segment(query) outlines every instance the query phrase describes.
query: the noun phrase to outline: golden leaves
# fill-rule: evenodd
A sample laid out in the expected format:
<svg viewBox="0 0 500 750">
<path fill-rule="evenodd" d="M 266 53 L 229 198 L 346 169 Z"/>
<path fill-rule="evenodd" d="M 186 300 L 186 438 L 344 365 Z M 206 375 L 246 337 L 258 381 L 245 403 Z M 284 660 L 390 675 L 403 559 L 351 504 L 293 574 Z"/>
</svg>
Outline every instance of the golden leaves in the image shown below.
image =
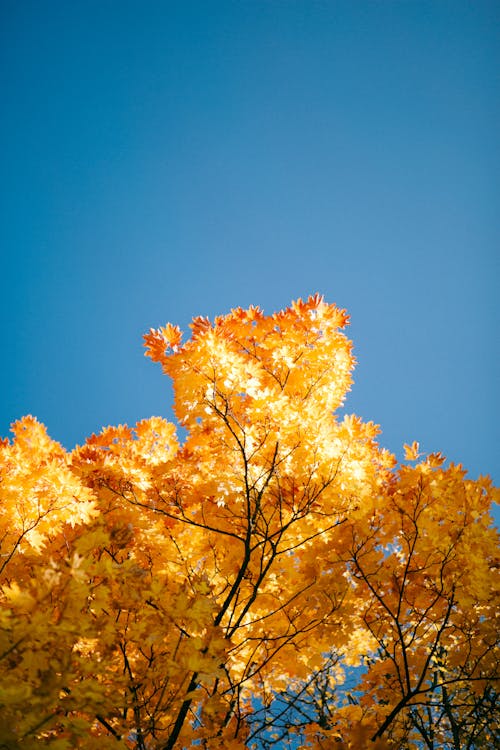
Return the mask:
<svg viewBox="0 0 500 750">
<path fill-rule="evenodd" d="M 9 585 L 4 585 L 1 589 L 6 601 L 12 606 L 13 606 L 21 613 L 32 612 L 36 605 L 36 601 L 32 595 L 28 591 L 21 589 L 16 581 L 14 581 Z"/>
<path fill-rule="evenodd" d="M 90 490 L 83 486 L 70 470 L 68 458 L 61 446 L 47 436 L 45 427 L 31 417 L 26 417 L 13 425 L 14 441 L 0 446 L 0 480 L 2 488 L 2 502 L 0 506 L 0 545 L 1 554 L 0 571 L 12 564 L 18 552 L 25 551 L 27 546 L 39 553 L 50 535 L 54 535 L 65 524 L 73 525 L 89 520 L 94 514 L 94 499 Z"/>
<path fill-rule="evenodd" d="M 35 419 L 27 417 L 14 426 L 14 441 L 0 441 L 0 660 L 6 676 L 1 687 L 0 723 L 10 727 L 6 743 L 29 742 L 91 750 L 117 744 L 134 750 L 202 746 L 239 750 L 269 730 L 284 742 L 296 728 L 304 747 L 417 747 L 407 729 L 420 705 L 434 709 L 442 684 L 458 697 L 450 710 L 482 700 L 498 669 L 496 619 L 499 594 L 498 538 L 488 510 L 499 494 L 488 479 L 468 480 L 461 466 L 447 466 L 441 453 L 420 457 L 418 442 L 405 446 L 406 465 L 376 444 L 380 428 L 351 414 L 339 419 L 334 415 L 349 389 L 354 361 L 351 344 L 341 331 L 348 322 L 348 315 L 316 294 L 270 316 L 255 307 L 235 309 L 212 322 L 200 316 L 193 321 L 191 338 L 182 345 L 180 328 L 169 324 L 145 334 L 146 356 L 160 363 L 173 380 L 177 416 L 188 432 L 180 447 L 174 425 L 159 417 L 103 429 L 68 455 Z M 345 693 L 344 676 L 360 664 L 363 671 L 353 693 Z M 288 696 L 292 709 L 269 714 L 268 707 Z"/>
<path fill-rule="evenodd" d="M 150 357 L 153 361 L 164 364 L 166 360 L 167 352 L 171 348 L 175 353 L 180 345 L 182 337 L 182 333 L 178 327 L 167 323 L 165 326 L 157 329 L 151 328 L 149 332 L 143 336 L 145 342 L 146 352 L 146 356 Z"/>
<path fill-rule="evenodd" d="M 209 319 L 203 316 L 199 316 L 194 318 L 190 326 L 192 331 L 192 336 L 193 340 L 194 340 L 202 336 L 212 329 L 212 326 Z"/>
<path fill-rule="evenodd" d="M 265 412 L 273 411 L 276 419 L 283 423 L 296 410 L 298 422 L 308 416 L 315 421 L 329 417 L 342 402 L 351 383 L 350 373 L 354 363 L 350 343 L 339 331 L 347 322 L 347 315 L 333 305 L 328 305 L 317 295 L 304 302 L 299 300 L 281 312 L 266 317 L 258 308 L 237 309 L 225 316 L 217 317 L 213 326 L 207 318 L 197 317 L 192 324 L 192 338 L 181 347 L 178 329 L 171 353 L 166 353 L 173 334 L 165 334 L 164 329 L 152 330 L 145 337 L 149 356 L 162 364 L 164 369 L 174 380 L 176 413 L 182 424 L 192 431 L 196 425 L 205 425 L 211 429 L 219 411 L 230 410 L 235 419 L 248 425 L 262 419 Z"/>
<path fill-rule="evenodd" d="M 413 461 L 418 460 L 419 456 L 419 444 L 416 440 L 410 445 L 404 443 L 405 460 L 409 461 Z"/>
</svg>

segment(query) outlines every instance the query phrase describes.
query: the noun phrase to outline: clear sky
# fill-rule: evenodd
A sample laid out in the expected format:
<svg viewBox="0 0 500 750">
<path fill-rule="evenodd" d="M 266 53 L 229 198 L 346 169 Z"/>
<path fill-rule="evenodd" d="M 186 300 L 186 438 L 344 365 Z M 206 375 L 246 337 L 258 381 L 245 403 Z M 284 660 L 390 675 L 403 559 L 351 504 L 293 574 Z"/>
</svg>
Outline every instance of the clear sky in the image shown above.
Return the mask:
<svg viewBox="0 0 500 750">
<path fill-rule="evenodd" d="M 441 451 L 470 470 L 471 476 L 488 473 L 500 483 L 499 380 L 499 140 L 500 5 L 496 2 L 291 0 L 175 2 L 103 0 L 33 2 L 2 0 L 0 8 L 1 172 L 1 293 L 2 345 L 0 435 L 7 436 L 10 422 L 28 412 L 45 422 L 51 435 L 69 449 L 106 424 L 130 423 L 155 414 L 172 418 L 170 386 L 158 367 L 143 357 L 142 333 L 170 321 L 186 329 L 192 315 L 221 315 L 235 306 L 258 304 L 269 313 L 316 291 L 349 310 L 358 368 L 345 410 L 382 424 L 381 442 L 402 458 L 402 443 L 419 440 L 424 451 Z"/>
</svg>

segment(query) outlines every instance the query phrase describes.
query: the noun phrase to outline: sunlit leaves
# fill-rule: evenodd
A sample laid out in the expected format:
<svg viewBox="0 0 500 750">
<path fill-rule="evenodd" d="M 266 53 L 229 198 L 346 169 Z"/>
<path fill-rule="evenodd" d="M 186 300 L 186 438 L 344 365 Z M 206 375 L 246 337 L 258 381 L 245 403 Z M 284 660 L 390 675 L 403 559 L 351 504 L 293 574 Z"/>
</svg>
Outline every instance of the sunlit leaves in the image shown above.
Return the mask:
<svg viewBox="0 0 500 750">
<path fill-rule="evenodd" d="M 120 747 L 136 750 L 282 748 L 421 748 L 434 731 L 434 747 L 458 749 L 462 740 L 472 750 L 495 742 L 498 668 L 498 542 L 488 509 L 499 494 L 488 479 L 468 480 L 461 466 L 447 466 L 441 453 L 422 456 L 417 441 L 405 447 L 406 463 L 397 467 L 396 458 L 377 444 L 378 427 L 353 415 L 335 416 L 350 387 L 354 357 L 344 332 L 347 314 L 316 295 L 269 316 L 258 308 L 237 309 L 212 321 L 197 317 L 184 344 L 178 327 L 168 324 L 145 335 L 147 353 L 173 379 L 176 414 L 187 435 L 180 446 L 174 425 L 158 417 L 102 430 L 69 453 L 48 437 L 44 427 L 28 416 L 14 426 L 14 440 L 0 443 L 0 727 L 0 742 L 7 747 L 95 748 Z"/>
</svg>

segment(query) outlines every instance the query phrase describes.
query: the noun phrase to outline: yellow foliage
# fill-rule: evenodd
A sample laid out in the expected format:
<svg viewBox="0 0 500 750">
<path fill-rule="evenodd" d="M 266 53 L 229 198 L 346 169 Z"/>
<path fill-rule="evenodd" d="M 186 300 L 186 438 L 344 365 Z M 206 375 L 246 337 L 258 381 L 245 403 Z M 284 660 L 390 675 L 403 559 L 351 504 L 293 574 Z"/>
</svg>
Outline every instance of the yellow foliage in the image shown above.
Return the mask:
<svg viewBox="0 0 500 750">
<path fill-rule="evenodd" d="M 417 441 L 405 448 L 407 464 L 396 468 L 396 458 L 377 444 L 378 427 L 353 415 L 335 416 L 351 385 L 352 347 L 342 330 L 348 322 L 347 314 L 316 295 L 268 317 L 258 308 L 236 309 L 212 322 L 200 317 L 193 321 L 191 338 L 183 344 L 180 329 L 169 324 L 145 335 L 147 353 L 173 379 L 176 416 L 188 435 L 181 446 L 174 425 L 158 417 L 103 430 L 70 453 L 49 438 L 44 427 L 30 416 L 13 425 L 14 440 L 0 443 L 0 633 L 0 722 L 3 747 L 118 748 L 169 750 L 192 747 L 243 750 L 273 732 L 284 747 L 377 748 L 419 747 L 418 708 L 447 700 L 446 715 L 457 715 L 466 731 L 492 732 L 477 716 L 498 677 L 498 538 L 488 510 L 499 494 L 487 479 L 467 480 L 461 467 L 448 466 L 440 453 L 421 458 Z M 347 670 L 360 665 L 357 688 L 349 694 Z M 446 747 L 446 726 L 441 721 L 442 745 Z"/>
</svg>

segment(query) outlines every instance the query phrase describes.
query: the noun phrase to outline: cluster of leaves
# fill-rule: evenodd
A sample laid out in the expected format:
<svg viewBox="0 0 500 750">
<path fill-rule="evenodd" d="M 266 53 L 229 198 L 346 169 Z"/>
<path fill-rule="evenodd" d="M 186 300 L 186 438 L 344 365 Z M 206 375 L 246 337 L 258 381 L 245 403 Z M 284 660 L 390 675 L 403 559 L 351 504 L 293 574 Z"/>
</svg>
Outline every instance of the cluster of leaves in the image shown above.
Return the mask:
<svg viewBox="0 0 500 750">
<path fill-rule="evenodd" d="M 191 338 L 183 345 L 179 329 L 170 325 L 146 334 L 147 354 L 173 379 L 176 417 L 188 436 L 180 446 L 174 426 L 157 416 L 130 427 L 106 428 L 69 453 L 47 436 L 45 428 L 30 416 L 14 424 L 14 439 L 0 444 L 0 748 L 132 748 L 137 750 L 283 748 L 417 748 L 481 748 L 499 741 L 498 698 L 498 538 L 488 510 L 499 494 L 488 479 L 468 480 L 460 466 L 445 467 L 441 454 L 419 458 L 417 445 L 407 446 L 407 463 L 397 467 L 394 457 L 376 443 L 377 427 L 352 416 L 335 416 L 350 386 L 354 359 L 345 334 L 346 314 L 317 295 L 268 317 L 256 308 L 238 309 L 213 321 L 194 319 Z"/>
</svg>

